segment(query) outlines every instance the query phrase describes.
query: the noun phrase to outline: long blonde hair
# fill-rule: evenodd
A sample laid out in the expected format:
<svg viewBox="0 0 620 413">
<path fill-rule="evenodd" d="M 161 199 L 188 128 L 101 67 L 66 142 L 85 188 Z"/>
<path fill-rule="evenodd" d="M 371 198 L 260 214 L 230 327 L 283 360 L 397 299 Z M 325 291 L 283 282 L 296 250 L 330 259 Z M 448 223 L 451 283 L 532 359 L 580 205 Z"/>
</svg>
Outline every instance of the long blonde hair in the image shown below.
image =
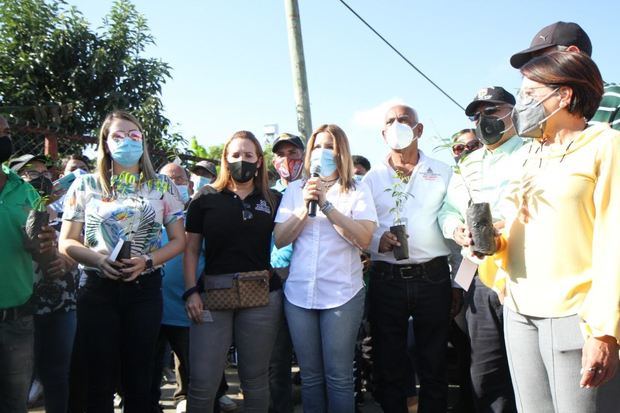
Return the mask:
<svg viewBox="0 0 620 413">
<path fill-rule="evenodd" d="M 348 139 L 344 131 L 338 126 L 334 124 L 323 124 L 314 130 L 307 144 L 304 165 L 304 172 L 306 176 L 310 176 L 311 156 L 317 134 L 324 132 L 328 134 L 332 137 L 334 144 L 333 150 L 342 191 L 344 192 L 352 189 L 355 185 L 353 178 L 353 172 L 354 168 L 350 149 Z"/>
<path fill-rule="evenodd" d="M 219 192 L 226 188 L 231 183 L 232 179 L 230 172 L 229 164 L 227 160 L 228 149 L 231 142 L 235 139 L 246 139 L 251 141 L 254 145 L 257 158 L 261 160 L 261 166 L 257 168 L 257 175 L 253 177 L 253 182 L 255 186 L 261 193 L 264 198 L 269 204 L 273 215 L 275 212 L 275 200 L 269 188 L 268 180 L 267 167 L 264 159 L 262 147 L 256 137 L 250 131 L 237 131 L 228 139 L 224 146 L 222 153 L 220 167 L 220 172 L 216 180 L 211 186 Z"/>
<path fill-rule="evenodd" d="M 100 129 L 98 140 L 98 145 L 96 167 L 95 174 L 106 196 L 111 196 L 113 191 L 111 183 L 112 167 L 112 159 L 106 144 L 106 140 L 108 136 L 111 123 L 115 119 L 122 119 L 132 123 L 143 133 L 142 127 L 139 121 L 134 116 L 127 112 L 119 110 L 115 110 L 107 115 Z M 138 163 L 143 181 L 156 180 L 157 176 L 150 160 L 146 136 L 143 135 L 142 143 L 143 149 L 143 154 Z"/>
</svg>

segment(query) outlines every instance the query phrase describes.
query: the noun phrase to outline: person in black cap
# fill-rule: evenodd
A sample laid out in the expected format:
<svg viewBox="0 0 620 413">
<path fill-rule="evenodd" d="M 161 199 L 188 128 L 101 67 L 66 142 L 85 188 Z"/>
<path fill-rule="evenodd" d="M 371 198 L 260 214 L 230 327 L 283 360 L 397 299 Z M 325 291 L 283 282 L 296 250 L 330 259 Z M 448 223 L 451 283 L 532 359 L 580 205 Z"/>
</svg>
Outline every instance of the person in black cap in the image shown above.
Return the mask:
<svg viewBox="0 0 620 413">
<path fill-rule="evenodd" d="M 559 21 L 543 28 L 533 38 L 529 48 L 515 54 L 511 57 L 510 62 L 514 68 L 519 69 L 533 58 L 553 51 L 564 50 L 586 54 L 590 58 L 592 54 L 592 44 L 588 35 L 577 23 Z M 589 122 L 590 125 L 600 123 L 609 123 L 612 128 L 620 131 L 620 85 L 613 83 L 605 83 L 603 96 L 597 111 Z"/>
<path fill-rule="evenodd" d="M 464 111 L 476 125 L 475 135 L 484 145 L 483 149 L 473 152 L 459 163 L 460 176 L 452 176 L 438 219 L 444 236 L 448 239 L 452 239 L 463 248 L 462 255 L 469 258 L 470 240 L 466 223 L 467 209 L 470 202 L 489 202 L 495 224 L 501 226 L 504 219 L 499 206 L 513 170 L 508 166 L 512 165 L 514 154 L 523 146 L 524 140 L 517 136 L 510 117 L 515 103 L 515 97 L 500 86 L 482 88 Z M 470 373 L 476 412 L 516 412 L 515 399 L 507 361 L 503 332 L 503 292 L 500 287 L 496 291 L 484 285 L 476 276 L 464 296 L 465 316 L 471 349 Z"/>
</svg>

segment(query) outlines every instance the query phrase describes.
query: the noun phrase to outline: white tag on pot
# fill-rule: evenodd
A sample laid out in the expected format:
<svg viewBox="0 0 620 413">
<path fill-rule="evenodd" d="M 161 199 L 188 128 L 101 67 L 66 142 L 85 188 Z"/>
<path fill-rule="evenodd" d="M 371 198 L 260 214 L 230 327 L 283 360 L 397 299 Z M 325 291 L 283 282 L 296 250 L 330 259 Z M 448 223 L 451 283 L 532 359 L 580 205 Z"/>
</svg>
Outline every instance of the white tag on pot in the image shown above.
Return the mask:
<svg viewBox="0 0 620 413">
<path fill-rule="evenodd" d="M 467 257 L 463 257 L 461 264 L 458 270 L 454 281 L 467 292 L 477 271 L 478 265 L 469 260 Z"/>
<path fill-rule="evenodd" d="M 124 243 L 124 240 L 120 239 L 116 245 L 113 250 L 110 254 L 108 259 L 111 261 L 116 261 L 116 260 L 121 249 Z"/>
</svg>

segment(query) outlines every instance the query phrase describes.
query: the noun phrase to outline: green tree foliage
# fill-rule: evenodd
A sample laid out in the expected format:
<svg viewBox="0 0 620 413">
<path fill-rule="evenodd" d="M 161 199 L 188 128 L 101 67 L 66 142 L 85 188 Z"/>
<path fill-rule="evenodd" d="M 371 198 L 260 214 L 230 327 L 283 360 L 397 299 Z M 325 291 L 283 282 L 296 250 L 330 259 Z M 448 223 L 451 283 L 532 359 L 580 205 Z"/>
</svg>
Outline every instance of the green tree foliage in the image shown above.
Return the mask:
<svg viewBox="0 0 620 413">
<path fill-rule="evenodd" d="M 11 114 L 12 118 L 35 126 L 60 129 L 68 134 L 95 135 L 105 115 L 115 109 L 129 110 L 140 119 L 151 144 L 157 148 L 172 152 L 185 142 L 182 136 L 170 132 L 170 122 L 163 114 L 161 87 L 170 76 L 170 66 L 159 59 L 143 57 L 145 48 L 155 43 L 146 21 L 130 1 L 116 0 L 99 31 L 93 32 L 81 13 L 61 0 L 0 0 L 0 110 Z"/>
</svg>

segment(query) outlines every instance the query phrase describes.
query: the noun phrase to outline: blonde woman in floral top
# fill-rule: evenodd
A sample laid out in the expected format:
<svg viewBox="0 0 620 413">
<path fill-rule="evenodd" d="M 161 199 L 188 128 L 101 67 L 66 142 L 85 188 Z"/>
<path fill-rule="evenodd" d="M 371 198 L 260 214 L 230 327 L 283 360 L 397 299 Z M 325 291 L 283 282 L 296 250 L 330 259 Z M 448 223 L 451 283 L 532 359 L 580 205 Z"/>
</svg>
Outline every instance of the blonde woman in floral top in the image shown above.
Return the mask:
<svg viewBox="0 0 620 413">
<path fill-rule="evenodd" d="M 78 294 L 78 338 L 88 370 L 88 411 L 113 412 L 113 397 L 119 372 L 124 399 L 124 411 L 128 413 L 149 411 L 149 388 L 151 377 L 151 362 L 160 324 L 162 307 L 160 267 L 184 249 L 183 204 L 175 187 L 167 177 L 155 174 L 148 155 L 147 145 L 139 122 L 128 113 L 117 111 L 107 116 L 100 131 L 96 174 L 79 176 L 67 193 L 60 239 L 60 251 L 79 262 L 87 276 L 85 284 Z M 123 241 L 131 241 L 130 259 L 111 260 L 116 245 Z M 164 247 L 160 248 L 162 224 L 166 229 L 170 240 Z"/>
</svg>

